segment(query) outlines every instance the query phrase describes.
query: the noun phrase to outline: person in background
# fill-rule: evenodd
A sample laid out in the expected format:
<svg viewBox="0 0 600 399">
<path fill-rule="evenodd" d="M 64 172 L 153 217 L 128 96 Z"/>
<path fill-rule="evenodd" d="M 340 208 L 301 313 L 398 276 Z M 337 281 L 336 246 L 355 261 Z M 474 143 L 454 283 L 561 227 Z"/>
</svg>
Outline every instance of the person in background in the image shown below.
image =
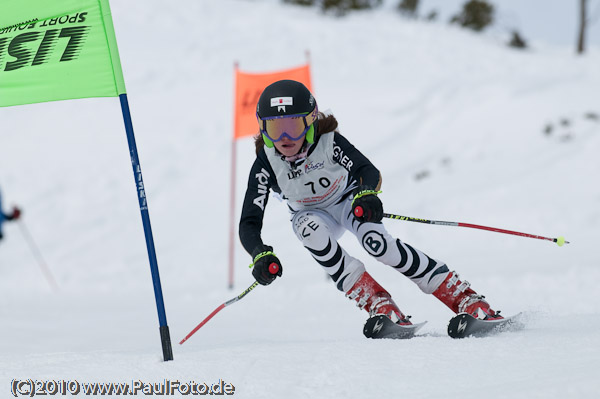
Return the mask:
<svg viewBox="0 0 600 399">
<path fill-rule="evenodd" d="M 21 215 L 21 211 L 18 207 L 14 206 L 10 214 L 8 214 L 4 213 L 2 203 L 2 196 L 0 192 L 0 241 L 3 237 L 3 233 L 2 228 L 5 221 L 14 221 L 19 219 Z"/>
<path fill-rule="evenodd" d="M 366 331 L 370 320 L 383 315 L 400 326 L 411 326 L 410 316 L 404 316 L 390 295 L 366 270 L 363 262 L 350 254 L 338 244 L 338 240 L 345 231 L 352 233 L 366 252 L 376 260 L 393 268 L 411 280 L 426 294 L 432 294 L 456 313 L 467 313 L 481 319 L 502 319 L 500 315 L 455 272 L 449 270 L 445 263 L 431 258 L 419 250 L 389 234 L 382 223 L 383 207 L 379 196 L 382 179 L 379 170 L 338 131 L 338 122 L 333 115 L 318 112 L 316 99 L 302 83 L 290 80 L 281 80 L 265 88 L 258 101 L 257 116 L 260 131 L 255 140 L 256 158 L 251 168 L 239 226 L 240 241 L 253 260 L 253 275 L 260 284 L 267 285 L 282 275 L 282 264 L 271 246 L 265 244 L 262 239 L 263 218 L 270 191 L 274 191 L 287 201 L 293 230 L 300 242 L 331 278 L 336 287 L 371 315 L 363 331 L 367 337 L 378 338 L 378 324 L 374 324 L 374 331 Z"/>
</svg>

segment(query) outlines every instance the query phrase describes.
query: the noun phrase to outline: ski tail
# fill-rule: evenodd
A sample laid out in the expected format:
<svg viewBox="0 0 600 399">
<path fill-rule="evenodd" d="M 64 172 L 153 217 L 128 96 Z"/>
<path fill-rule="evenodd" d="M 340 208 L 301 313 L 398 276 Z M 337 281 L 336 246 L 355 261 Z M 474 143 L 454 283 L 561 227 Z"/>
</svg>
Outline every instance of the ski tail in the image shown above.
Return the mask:
<svg viewBox="0 0 600 399">
<path fill-rule="evenodd" d="M 415 324 L 400 325 L 393 322 L 385 315 L 379 315 L 372 317 L 367 320 L 363 329 L 363 333 L 367 338 L 378 339 L 386 338 L 389 339 L 408 339 L 414 337 L 417 331 L 424 326 L 426 322 Z"/>
</svg>

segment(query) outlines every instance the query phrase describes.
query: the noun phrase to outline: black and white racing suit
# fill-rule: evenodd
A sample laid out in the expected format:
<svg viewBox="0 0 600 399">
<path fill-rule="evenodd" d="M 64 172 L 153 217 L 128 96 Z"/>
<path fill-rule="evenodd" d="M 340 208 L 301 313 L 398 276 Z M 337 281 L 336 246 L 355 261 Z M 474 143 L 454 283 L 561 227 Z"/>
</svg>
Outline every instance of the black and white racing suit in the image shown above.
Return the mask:
<svg viewBox="0 0 600 399">
<path fill-rule="evenodd" d="M 304 161 L 290 163 L 273 148 L 265 148 L 259 152 L 250 172 L 239 228 L 240 240 L 250 255 L 256 247 L 263 244 L 261 237 L 264 213 L 271 189 L 286 200 L 292 216 L 291 220 L 294 232 L 303 245 L 331 277 L 340 291 L 347 292 L 361 276 L 365 268 L 360 260 L 348 254 L 337 241 L 346 230 L 352 232 L 366 251 L 377 260 L 396 269 L 412 280 L 424 292 L 430 294 L 443 282 L 449 272 L 447 266 L 389 234 L 382 223 L 358 222 L 352 215 L 352 192 L 359 184 L 374 188 L 379 185 L 380 173 L 371 162 L 344 137 L 336 131 L 320 135 L 311 147 Z"/>
</svg>

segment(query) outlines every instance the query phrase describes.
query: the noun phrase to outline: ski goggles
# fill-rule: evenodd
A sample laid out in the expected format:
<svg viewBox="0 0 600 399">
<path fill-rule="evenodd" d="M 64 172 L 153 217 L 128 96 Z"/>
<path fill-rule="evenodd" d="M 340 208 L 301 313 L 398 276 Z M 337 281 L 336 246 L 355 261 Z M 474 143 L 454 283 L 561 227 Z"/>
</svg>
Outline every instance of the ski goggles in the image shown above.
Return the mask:
<svg viewBox="0 0 600 399">
<path fill-rule="evenodd" d="M 318 118 L 318 111 L 316 106 L 315 108 L 310 114 L 298 114 L 281 116 L 277 116 L 261 118 L 257 112 L 257 117 L 261 133 L 266 135 L 272 142 L 277 142 L 283 139 L 284 136 L 294 141 L 296 141 L 304 137 L 311 126 Z"/>
</svg>

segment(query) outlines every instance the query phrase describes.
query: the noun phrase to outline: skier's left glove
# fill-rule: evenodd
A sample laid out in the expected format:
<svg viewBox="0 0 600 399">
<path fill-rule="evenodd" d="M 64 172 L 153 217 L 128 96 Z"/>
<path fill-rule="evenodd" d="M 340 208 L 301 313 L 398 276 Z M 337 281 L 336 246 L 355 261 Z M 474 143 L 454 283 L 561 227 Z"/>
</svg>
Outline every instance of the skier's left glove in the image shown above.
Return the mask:
<svg viewBox="0 0 600 399">
<path fill-rule="evenodd" d="M 276 255 L 272 252 L 273 250 L 272 246 L 260 245 L 254 249 L 252 254 L 253 258 L 253 268 L 252 273 L 257 282 L 258 282 L 262 285 L 268 285 L 275 280 L 277 276 L 282 277 L 282 267 L 280 262 Z"/>
<path fill-rule="evenodd" d="M 354 192 L 354 197 L 352 203 L 352 209 L 355 219 L 361 222 L 367 222 L 380 223 L 383 217 L 383 208 L 381 200 L 376 196 L 382 191 L 377 191 L 364 186 L 359 186 Z"/>
</svg>

